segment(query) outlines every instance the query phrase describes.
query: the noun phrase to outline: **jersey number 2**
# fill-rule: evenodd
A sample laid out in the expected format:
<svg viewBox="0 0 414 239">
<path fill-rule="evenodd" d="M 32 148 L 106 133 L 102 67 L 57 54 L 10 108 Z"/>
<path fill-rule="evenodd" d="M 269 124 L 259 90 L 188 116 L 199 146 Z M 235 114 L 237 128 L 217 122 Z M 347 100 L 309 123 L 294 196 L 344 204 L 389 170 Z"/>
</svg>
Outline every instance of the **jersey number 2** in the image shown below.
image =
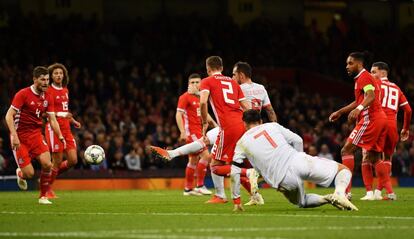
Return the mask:
<svg viewBox="0 0 414 239">
<path fill-rule="evenodd" d="M 267 140 L 273 147 L 274 148 L 278 147 L 277 146 L 276 142 L 275 142 L 267 132 L 266 130 L 262 130 L 262 131 L 255 135 L 254 134 L 254 139 L 256 139 L 261 136 L 264 136 Z"/>
<path fill-rule="evenodd" d="M 229 88 L 224 88 L 222 89 L 223 93 L 224 101 L 229 104 L 235 104 L 235 101 L 231 99 L 229 99 L 228 94 L 233 94 L 233 88 L 231 82 L 225 81 L 221 81 L 221 83 L 223 86 L 227 86 Z"/>
</svg>

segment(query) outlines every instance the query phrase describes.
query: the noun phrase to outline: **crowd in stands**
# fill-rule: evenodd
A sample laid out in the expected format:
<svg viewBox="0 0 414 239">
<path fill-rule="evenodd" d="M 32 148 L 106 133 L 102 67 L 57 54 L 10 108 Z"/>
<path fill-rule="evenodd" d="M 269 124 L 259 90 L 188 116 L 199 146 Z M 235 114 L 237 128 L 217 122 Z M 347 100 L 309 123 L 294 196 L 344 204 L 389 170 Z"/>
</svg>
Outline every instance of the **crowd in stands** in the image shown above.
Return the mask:
<svg viewBox="0 0 414 239">
<path fill-rule="evenodd" d="M 340 81 L 352 81 L 345 76 L 344 61 L 349 51 L 365 49 L 375 52 L 375 56 L 389 62 L 393 70 L 390 79 L 400 85 L 413 106 L 414 92 L 414 63 L 408 58 L 414 54 L 414 27 L 409 27 L 393 34 L 382 34 L 392 28 L 370 28 L 361 16 L 345 17 L 340 21 L 334 21 L 326 34 L 319 31 L 316 20 L 311 26 L 304 26 L 292 20 L 285 24 L 275 23 L 268 19 L 260 18 L 242 27 L 235 24 L 229 17 L 207 18 L 192 16 L 170 18 L 166 17 L 149 20 L 138 19 L 130 22 L 101 23 L 95 19 L 86 20 L 79 16 L 58 19 L 53 16 L 42 16 L 31 15 L 10 18 L 7 24 L 0 28 L 0 106 L 3 119 L 14 93 L 31 84 L 31 71 L 34 65 L 48 65 L 55 62 L 62 62 L 69 70 L 70 109 L 83 128 L 73 130 L 78 145 L 79 161 L 75 169 L 96 170 L 153 170 L 161 168 L 184 167 L 186 161 L 178 159 L 168 163 L 152 158 L 145 147 L 149 145 L 176 147 L 179 134 L 175 121 L 176 104 L 179 95 L 185 92 L 188 74 L 195 72 L 205 75 L 204 63 L 205 57 L 213 54 L 222 56 L 226 65 L 226 74 L 230 74 L 232 64 L 240 60 L 248 61 L 252 66 L 264 68 L 293 67 L 322 73 Z M 318 92 L 306 93 L 300 90 L 307 85 L 272 87 L 272 79 L 252 79 L 266 86 L 280 123 L 303 137 L 306 151 L 312 154 L 340 161 L 340 149 L 353 127 L 344 120 L 334 124 L 328 122 L 328 115 L 348 101 L 343 99 L 322 97 Z M 414 128 L 412 126 L 410 140 L 399 144 L 393 159 L 393 175 L 414 175 Z M 0 174 L 13 174 L 16 166 L 10 150 L 7 128 L 3 122 L 0 126 Z M 92 167 L 83 163 L 83 151 L 91 144 L 101 145 L 106 151 L 106 160 L 103 164 Z"/>
</svg>

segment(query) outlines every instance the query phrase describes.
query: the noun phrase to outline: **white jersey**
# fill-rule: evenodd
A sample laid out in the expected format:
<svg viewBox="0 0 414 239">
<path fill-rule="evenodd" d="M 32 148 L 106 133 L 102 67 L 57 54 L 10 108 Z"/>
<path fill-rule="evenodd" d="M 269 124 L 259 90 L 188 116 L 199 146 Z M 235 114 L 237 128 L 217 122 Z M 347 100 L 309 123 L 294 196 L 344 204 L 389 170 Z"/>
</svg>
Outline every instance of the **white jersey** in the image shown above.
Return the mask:
<svg viewBox="0 0 414 239">
<path fill-rule="evenodd" d="M 264 86 L 263 85 L 252 82 L 253 83 L 244 83 L 240 85 L 241 88 L 245 96 L 245 98 L 251 102 L 252 109 L 254 109 L 261 110 L 262 108 L 267 106 L 271 104 L 268 94 Z"/>
<path fill-rule="evenodd" d="M 303 142 L 299 135 L 296 134 L 277 123 L 266 123 L 249 129 L 239 140 L 236 146 L 233 162 L 241 164 L 246 157 L 254 167 L 272 187 L 277 188 L 285 176 L 288 168 L 291 163 L 291 159 L 295 157 L 303 151 Z"/>
</svg>

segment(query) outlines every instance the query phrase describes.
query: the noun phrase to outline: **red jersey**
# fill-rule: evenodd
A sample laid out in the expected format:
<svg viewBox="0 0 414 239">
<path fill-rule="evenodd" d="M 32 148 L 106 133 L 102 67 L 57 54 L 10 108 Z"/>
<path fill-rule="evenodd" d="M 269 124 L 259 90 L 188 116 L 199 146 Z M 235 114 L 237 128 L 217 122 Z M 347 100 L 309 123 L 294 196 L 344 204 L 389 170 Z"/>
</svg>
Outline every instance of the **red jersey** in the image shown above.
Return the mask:
<svg viewBox="0 0 414 239">
<path fill-rule="evenodd" d="M 382 114 L 383 111 L 381 105 L 381 91 L 380 86 L 378 83 L 372 76 L 369 72 L 364 69 L 354 78 L 355 80 L 355 98 L 357 105 L 359 105 L 363 102 L 365 95 L 364 89 L 367 85 L 371 85 L 376 88 L 374 90 L 375 95 L 375 99 L 371 104 L 371 105 L 363 110 L 360 115 L 361 116 L 368 114 L 370 118 L 377 116 L 378 114 Z"/>
<path fill-rule="evenodd" d="M 68 89 L 65 87 L 58 87 L 52 84 L 48 89 L 47 91 L 51 98 L 53 102 L 57 120 L 61 129 L 62 130 L 66 130 L 70 129 L 70 122 L 68 118 L 62 117 L 62 114 L 65 114 L 69 112 L 69 98 Z"/>
<path fill-rule="evenodd" d="M 220 74 L 216 74 L 203 79 L 201 82 L 200 91 L 210 91 L 210 103 L 216 118 L 218 125 L 223 129 L 230 127 L 235 124 L 242 123 L 242 116 L 243 112 L 241 108 L 240 101 L 245 100 L 244 95 L 238 83 L 231 78 Z"/>
<path fill-rule="evenodd" d="M 45 93 L 38 94 L 33 88 L 32 86 L 22 89 L 16 93 L 12 102 L 11 107 L 17 111 L 17 113 L 14 118 L 15 127 L 17 131 L 18 135 L 24 134 L 28 134 L 37 133 L 41 132 L 42 126 L 42 114 L 46 112 L 49 113 L 54 113 L 54 106 L 49 94 Z"/>
<path fill-rule="evenodd" d="M 193 94 L 189 94 L 188 91 L 180 96 L 178 102 L 177 111 L 184 112 L 183 116 L 184 128 L 187 136 L 191 136 L 189 135 L 194 134 L 198 135 L 201 134 L 202 128 L 201 119 L 200 106 L 200 102 L 199 97 Z"/>
<path fill-rule="evenodd" d="M 382 106 L 383 110 L 387 116 L 388 120 L 397 120 L 397 116 L 399 108 L 400 107 L 408 104 L 408 102 L 405 96 L 401 90 L 395 83 L 391 82 L 386 78 L 381 78 L 380 82 L 381 86 L 382 94 L 381 92 L 382 100 Z"/>
</svg>

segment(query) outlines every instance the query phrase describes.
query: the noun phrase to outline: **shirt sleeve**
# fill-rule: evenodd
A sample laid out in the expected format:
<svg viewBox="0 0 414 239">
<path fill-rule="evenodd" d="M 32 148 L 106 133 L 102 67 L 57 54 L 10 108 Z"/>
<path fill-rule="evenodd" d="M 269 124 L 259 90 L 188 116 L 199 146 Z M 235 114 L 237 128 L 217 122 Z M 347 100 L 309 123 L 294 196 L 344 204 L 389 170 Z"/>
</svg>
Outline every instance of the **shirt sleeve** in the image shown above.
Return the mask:
<svg viewBox="0 0 414 239">
<path fill-rule="evenodd" d="M 242 90 L 241 89 L 240 85 L 237 83 L 235 83 L 235 87 L 237 90 L 237 95 L 238 101 L 241 101 L 246 100 L 246 99 Z"/>
<path fill-rule="evenodd" d="M 179 111 L 184 112 L 187 107 L 187 97 L 184 96 L 186 95 L 181 95 L 179 98 L 177 106 L 177 111 Z"/>
<path fill-rule="evenodd" d="M 22 90 L 18 92 L 17 92 L 13 99 L 11 106 L 11 107 L 17 111 L 21 110 L 22 107 L 24 103 L 26 97 L 23 91 Z"/>
<path fill-rule="evenodd" d="M 294 147 L 296 151 L 301 152 L 303 152 L 303 141 L 301 137 L 295 133 L 294 133 L 290 130 L 284 127 L 277 123 L 274 123 L 279 129 L 282 134 L 288 143 Z"/>
<path fill-rule="evenodd" d="M 210 78 L 206 78 L 202 80 L 200 86 L 200 92 L 205 91 L 211 92 L 210 91 L 210 86 L 209 81 L 208 79 Z"/>
<path fill-rule="evenodd" d="M 264 98 L 262 103 L 263 107 L 267 107 L 267 106 L 271 105 L 271 103 L 267 92 L 265 88 L 263 87 L 265 94 L 264 93 Z"/>
<path fill-rule="evenodd" d="M 48 104 L 46 110 L 47 113 L 50 114 L 54 114 L 55 112 L 54 101 L 54 97 L 50 94 L 46 94 L 46 98 L 45 98 Z"/>
<path fill-rule="evenodd" d="M 367 76 L 363 76 L 358 82 L 357 87 L 358 85 L 358 89 L 363 90 L 365 92 L 369 90 L 375 90 L 375 83 L 372 78 L 371 78 Z"/>
<path fill-rule="evenodd" d="M 239 164 L 243 163 L 244 159 L 246 159 L 247 158 L 244 150 L 245 147 L 243 145 L 241 139 L 240 139 L 237 144 L 235 150 L 235 152 L 233 158 L 233 162 L 239 163 Z"/>
</svg>

